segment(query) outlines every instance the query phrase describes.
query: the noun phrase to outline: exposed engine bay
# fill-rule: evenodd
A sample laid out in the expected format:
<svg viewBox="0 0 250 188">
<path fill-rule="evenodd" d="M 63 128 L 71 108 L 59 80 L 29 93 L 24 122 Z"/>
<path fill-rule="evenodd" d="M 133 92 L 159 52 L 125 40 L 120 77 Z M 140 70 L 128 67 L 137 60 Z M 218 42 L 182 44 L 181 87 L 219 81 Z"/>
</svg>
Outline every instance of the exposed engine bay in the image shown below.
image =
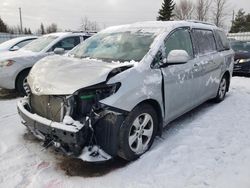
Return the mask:
<svg viewBox="0 0 250 188">
<path fill-rule="evenodd" d="M 120 109 L 115 109 L 98 102 L 108 97 L 116 92 L 120 88 L 120 83 L 110 84 L 102 83 L 79 90 L 70 96 L 36 95 L 29 92 L 29 95 L 17 106 L 24 123 L 33 134 L 44 142 L 44 147 L 54 146 L 68 155 L 77 156 L 85 160 L 95 161 L 95 157 L 97 161 L 110 159 L 112 156 L 116 156 L 118 151 L 118 142 L 119 129 L 123 122 L 127 112 L 121 113 Z M 46 119 L 42 121 L 35 117 L 30 118 L 28 113 Z M 23 109 L 20 110 L 22 104 L 28 114 L 23 113 Z"/>
</svg>

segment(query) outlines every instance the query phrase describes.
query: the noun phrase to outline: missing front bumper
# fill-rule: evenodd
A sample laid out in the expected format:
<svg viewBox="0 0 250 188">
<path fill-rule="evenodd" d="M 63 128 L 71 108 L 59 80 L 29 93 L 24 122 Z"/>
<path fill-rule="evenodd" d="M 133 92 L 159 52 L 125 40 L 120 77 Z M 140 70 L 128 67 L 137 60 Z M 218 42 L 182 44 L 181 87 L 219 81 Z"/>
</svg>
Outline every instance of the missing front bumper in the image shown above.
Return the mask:
<svg viewBox="0 0 250 188">
<path fill-rule="evenodd" d="M 63 123 L 57 123 L 30 112 L 27 98 L 23 100 L 19 101 L 17 106 L 19 114 L 23 120 L 22 123 L 38 138 L 42 140 L 46 143 L 55 143 L 61 147 L 67 152 L 84 160 L 91 159 L 92 163 L 96 157 L 98 162 L 100 160 L 100 156 L 105 160 L 117 155 L 119 139 L 118 139 L 120 127 L 124 120 L 123 114 L 109 111 L 91 126 L 89 117 L 82 123 L 76 122 L 71 125 L 67 125 Z"/>
<path fill-rule="evenodd" d="M 80 124 L 81 123 L 76 123 L 76 125 L 72 124 L 73 125 L 66 125 L 62 123 L 57 123 L 37 115 L 38 114 L 33 114 L 29 112 L 29 108 L 27 100 L 23 100 L 19 101 L 17 105 L 19 115 L 20 115 L 22 119 L 22 123 L 38 138 L 46 142 L 48 142 L 52 141 L 58 143 L 59 143 L 67 150 L 65 151 L 73 152 L 74 155 L 79 155 L 81 150 L 84 146 L 88 144 L 89 126 L 89 121 L 86 120 L 84 123 Z"/>
</svg>

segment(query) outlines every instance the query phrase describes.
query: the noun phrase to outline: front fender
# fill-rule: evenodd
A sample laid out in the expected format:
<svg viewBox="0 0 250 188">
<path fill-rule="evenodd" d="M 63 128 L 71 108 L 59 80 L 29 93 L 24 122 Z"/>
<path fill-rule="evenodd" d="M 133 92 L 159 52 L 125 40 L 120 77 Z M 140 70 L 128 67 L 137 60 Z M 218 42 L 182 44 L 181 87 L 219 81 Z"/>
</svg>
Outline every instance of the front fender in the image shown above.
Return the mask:
<svg viewBox="0 0 250 188">
<path fill-rule="evenodd" d="M 120 82 L 121 86 L 119 90 L 114 94 L 107 98 L 101 101 L 100 102 L 109 106 L 123 110 L 129 112 L 136 106 L 143 101 L 151 99 L 152 100 L 157 101 L 161 108 L 163 118 L 163 112 L 164 112 L 163 108 L 162 91 L 162 77 L 160 69 L 149 69 L 141 71 L 135 67 L 121 73 L 110 80 L 108 83 L 113 83 Z"/>
</svg>

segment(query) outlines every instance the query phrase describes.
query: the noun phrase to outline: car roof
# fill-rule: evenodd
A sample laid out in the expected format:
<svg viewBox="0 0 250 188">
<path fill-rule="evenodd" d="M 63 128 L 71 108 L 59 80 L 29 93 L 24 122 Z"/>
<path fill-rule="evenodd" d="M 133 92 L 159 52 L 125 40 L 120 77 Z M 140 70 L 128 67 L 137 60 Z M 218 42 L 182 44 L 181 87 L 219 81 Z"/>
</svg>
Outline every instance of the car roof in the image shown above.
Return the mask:
<svg viewBox="0 0 250 188">
<path fill-rule="evenodd" d="M 36 36 L 25 36 L 21 37 L 17 37 L 6 41 L 4 42 L 9 42 L 14 43 L 29 39 L 35 39 L 39 37 Z"/>
<path fill-rule="evenodd" d="M 35 36 L 26 36 L 22 37 L 17 37 L 6 41 L 0 44 L 0 49 L 8 49 L 14 45 L 25 40 L 33 39 L 37 39 L 39 37 Z"/>
<path fill-rule="evenodd" d="M 84 32 L 55 32 L 57 33 L 52 33 L 44 35 L 42 36 L 52 36 L 59 37 L 62 38 L 60 37 L 75 36 L 89 36 L 89 34 Z"/>
<path fill-rule="evenodd" d="M 139 29 L 146 32 L 157 32 L 164 31 L 181 27 L 201 28 L 202 29 L 215 29 L 222 30 L 214 25 L 214 24 L 203 22 L 193 20 L 189 20 L 187 21 L 153 21 L 139 22 L 131 24 L 110 27 L 102 31 L 103 32 L 117 32 L 138 30 Z"/>
</svg>

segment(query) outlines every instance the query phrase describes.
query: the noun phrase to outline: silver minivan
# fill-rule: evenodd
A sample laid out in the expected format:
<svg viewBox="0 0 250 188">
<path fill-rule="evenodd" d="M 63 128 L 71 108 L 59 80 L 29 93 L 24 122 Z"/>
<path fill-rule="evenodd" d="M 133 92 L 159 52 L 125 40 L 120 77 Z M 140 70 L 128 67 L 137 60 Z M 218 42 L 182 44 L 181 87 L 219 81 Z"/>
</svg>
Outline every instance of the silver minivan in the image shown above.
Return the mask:
<svg viewBox="0 0 250 188">
<path fill-rule="evenodd" d="M 50 56 L 39 61 L 32 69 L 28 77 L 27 97 L 18 102 L 18 110 L 24 125 L 38 138 L 44 141 L 45 146 L 53 145 L 66 153 L 88 161 L 108 159 L 117 155 L 129 161 L 137 158 L 147 151 L 152 144 L 156 135 L 160 135 L 164 126 L 173 120 L 208 100 L 212 99 L 216 102 L 220 102 L 224 99 L 229 87 L 233 69 L 233 58 L 234 54 L 229 45 L 226 36 L 222 30 L 211 24 L 192 21 L 169 21 L 167 22 L 145 22 L 108 28 L 91 37 L 64 56 Z"/>
</svg>

